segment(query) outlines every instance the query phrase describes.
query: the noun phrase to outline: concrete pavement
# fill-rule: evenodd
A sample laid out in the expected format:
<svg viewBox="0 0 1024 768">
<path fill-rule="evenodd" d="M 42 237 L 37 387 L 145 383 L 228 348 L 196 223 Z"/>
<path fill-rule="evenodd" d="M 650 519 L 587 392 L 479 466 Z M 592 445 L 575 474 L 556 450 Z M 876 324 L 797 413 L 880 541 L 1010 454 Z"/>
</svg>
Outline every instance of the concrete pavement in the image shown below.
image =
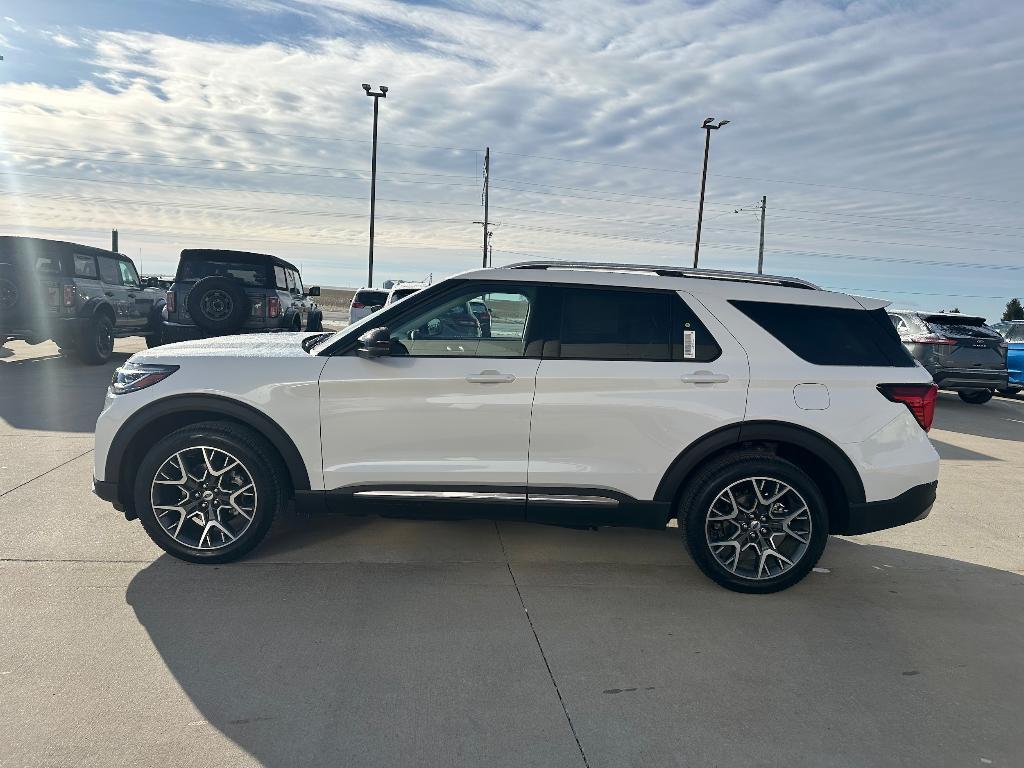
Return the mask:
<svg viewBox="0 0 1024 768">
<path fill-rule="evenodd" d="M 285 517 L 255 556 L 242 563 L 201 569 L 164 556 L 141 531 L 90 494 L 91 431 L 112 366 L 91 368 L 58 358 L 54 349 L 9 343 L 0 367 L 0 766 L 602 766 L 820 766 L 1019 765 L 1024 742 L 1018 726 L 1024 697 L 1024 540 L 1020 510 L 1024 492 L 1024 398 L 971 407 L 943 393 L 932 435 L 944 458 L 939 501 L 928 520 L 891 531 L 830 543 L 818 572 L 785 594 L 759 597 L 732 594 L 707 581 L 687 559 L 674 530 L 585 532 L 522 524 Z M 121 358 L 139 345 L 118 341 Z"/>
</svg>

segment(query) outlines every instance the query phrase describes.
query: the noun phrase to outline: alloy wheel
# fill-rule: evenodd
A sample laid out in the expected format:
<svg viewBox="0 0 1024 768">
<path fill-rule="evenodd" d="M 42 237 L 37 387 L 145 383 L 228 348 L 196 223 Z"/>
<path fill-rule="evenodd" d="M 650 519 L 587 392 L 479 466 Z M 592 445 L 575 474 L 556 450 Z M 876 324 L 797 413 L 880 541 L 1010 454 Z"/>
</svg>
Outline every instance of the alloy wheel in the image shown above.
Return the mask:
<svg viewBox="0 0 1024 768">
<path fill-rule="evenodd" d="M 253 476 L 239 459 L 223 449 L 206 446 L 195 446 L 178 451 L 166 459 L 155 474 L 151 487 L 151 501 L 156 519 L 165 532 L 178 543 L 190 548 L 203 551 L 215 550 L 230 545 L 248 530 L 255 516 L 258 498 Z"/>
<path fill-rule="evenodd" d="M 729 572 L 742 578 L 758 581 L 777 577 L 795 567 L 808 551 L 812 532 L 812 518 L 806 501 L 792 486 L 774 477 L 748 477 L 733 483 L 720 492 L 708 509 L 705 519 L 705 535 L 709 548 L 717 562 Z"/>
</svg>

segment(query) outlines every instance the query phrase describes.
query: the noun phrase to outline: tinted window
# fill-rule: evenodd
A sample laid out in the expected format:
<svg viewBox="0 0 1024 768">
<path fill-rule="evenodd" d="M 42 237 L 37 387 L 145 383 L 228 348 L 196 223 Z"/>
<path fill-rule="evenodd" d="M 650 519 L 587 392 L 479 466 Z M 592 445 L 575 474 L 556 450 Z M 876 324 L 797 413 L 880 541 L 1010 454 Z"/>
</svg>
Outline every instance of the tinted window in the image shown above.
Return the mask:
<svg viewBox="0 0 1024 768">
<path fill-rule="evenodd" d="M 718 357 L 720 350 L 708 331 L 676 294 L 662 291 L 621 291 L 600 289 L 566 288 L 563 291 L 559 357 L 569 359 L 710 361 Z"/>
<path fill-rule="evenodd" d="M 99 267 L 100 279 L 105 283 L 117 285 L 121 283 L 119 264 L 119 260 L 111 257 L 102 256 L 98 256 L 97 260 Z"/>
<path fill-rule="evenodd" d="M 449 357 L 518 357 L 524 356 L 526 331 L 535 294 L 534 288 L 483 290 L 478 288 L 453 297 L 450 295 L 417 312 L 411 317 L 397 324 L 392 331 L 392 340 L 401 345 L 401 352 L 412 356 Z M 492 309 L 488 317 L 481 317 L 473 311 L 473 304 L 484 301 Z"/>
<path fill-rule="evenodd" d="M 353 303 L 368 306 L 382 305 L 386 302 L 388 294 L 386 291 L 364 290 L 358 290 L 353 299 Z"/>
<path fill-rule="evenodd" d="M 269 286 L 269 271 L 265 264 L 214 260 L 193 257 L 182 260 L 180 274 L 182 280 L 197 281 L 208 276 L 220 276 L 232 278 L 239 281 L 249 287 L 264 288 Z"/>
<path fill-rule="evenodd" d="M 95 279 L 97 276 L 97 269 L 95 260 L 92 256 L 81 254 L 74 254 L 74 271 L 76 276 L 86 278 L 91 278 Z"/>
<path fill-rule="evenodd" d="M 914 362 L 902 345 L 891 320 L 883 309 L 869 311 L 865 310 L 763 302 L 734 301 L 730 302 L 802 359 L 818 365 L 914 367 Z"/>
</svg>

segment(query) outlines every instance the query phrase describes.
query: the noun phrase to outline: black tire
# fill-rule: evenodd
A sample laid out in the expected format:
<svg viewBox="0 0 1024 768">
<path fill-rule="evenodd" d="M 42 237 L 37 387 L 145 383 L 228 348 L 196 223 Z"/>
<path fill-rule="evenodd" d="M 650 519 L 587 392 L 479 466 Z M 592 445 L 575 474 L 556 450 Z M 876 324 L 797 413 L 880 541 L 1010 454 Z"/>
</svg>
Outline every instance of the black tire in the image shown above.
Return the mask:
<svg viewBox="0 0 1024 768">
<path fill-rule="evenodd" d="M 306 330 L 310 332 L 318 332 L 323 330 L 323 322 L 322 324 L 323 317 L 322 312 L 317 311 L 310 313 L 307 319 L 307 325 Z"/>
<path fill-rule="evenodd" d="M 270 444 L 260 435 L 249 428 L 227 422 L 203 422 L 184 427 L 164 437 L 145 454 L 136 476 L 133 496 L 139 520 L 152 540 L 168 554 L 188 562 L 210 564 L 229 562 L 242 557 L 259 544 L 271 528 L 275 515 L 286 507 L 288 483 L 281 463 Z M 182 538 L 199 535 L 198 546 L 191 546 L 176 538 L 164 527 L 153 508 L 153 495 L 154 481 L 162 466 L 177 452 L 190 449 L 198 450 L 200 446 L 226 452 L 241 462 L 242 468 L 249 476 L 255 488 L 251 520 L 229 543 L 220 543 L 214 548 L 202 549 L 202 525 L 189 516 L 179 531 Z M 212 520 L 212 513 L 198 510 L 195 506 L 202 503 L 201 498 L 182 507 L 196 514 L 205 514 L 207 520 Z M 167 524 L 177 526 L 177 517 L 171 517 Z M 215 529 L 211 529 L 209 542 L 213 545 Z M 178 514 L 173 511 L 165 511 L 164 516 Z M 240 524 L 246 524 L 242 518 L 235 517 Z"/>
<path fill-rule="evenodd" d="M 724 456 L 709 463 L 689 482 L 681 495 L 678 511 L 678 522 L 687 550 L 703 573 L 720 585 L 733 591 L 748 593 L 772 593 L 788 588 L 803 579 L 819 560 L 828 539 L 828 517 L 826 503 L 818 487 L 805 472 L 793 463 L 770 454 L 755 452 L 743 452 Z M 796 495 L 786 494 L 782 503 L 788 509 L 802 501 L 807 507 L 806 526 L 810 530 L 799 530 L 807 539 L 805 544 L 790 542 L 785 535 L 777 545 L 772 539 L 772 548 L 782 550 L 791 544 L 799 550 L 799 558 L 793 561 L 793 565 L 772 576 L 768 558 L 758 556 L 756 547 L 737 549 L 734 569 L 730 570 L 715 554 L 707 538 L 715 530 L 722 530 L 723 538 L 755 537 L 754 529 L 763 525 L 755 519 L 747 525 L 743 522 L 709 522 L 708 517 L 720 494 L 725 493 L 727 488 L 737 488 L 736 494 L 741 494 L 745 483 L 753 478 L 769 480 L 787 485 Z M 738 573 L 741 555 L 745 562 L 751 558 L 768 565 L 764 577 L 758 578 Z M 766 509 L 763 517 L 778 525 L 777 518 L 768 518 Z M 781 561 L 773 557 L 771 561 L 782 569 Z M 750 504 L 756 516 L 760 505 Z M 723 556 L 732 550 L 720 547 Z M 786 550 L 791 558 L 796 551 Z"/>
<path fill-rule="evenodd" d="M 188 311 L 193 321 L 201 328 L 212 333 L 221 334 L 234 330 L 240 327 L 250 312 L 250 303 L 242 285 L 236 280 L 220 276 L 211 276 L 199 280 L 190 291 L 186 302 Z"/>
<path fill-rule="evenodd" d="M 997 390 L 1000 395 L 1007 396 L 1014 396 L 1018 394 L 1022 391 L 1024 391 L 1024 388 L 1015 386 L 1009 386 L 1011 387 L 1004 388 Z"/>
<path fill-rule="evenodd" d="M 104 312 L 97 312 L 84 327 L 80 338 L 75 345 L 75 352 L 82 362 L 92 365 L 100 365 L 109 361 L 113 353 L 114 343 L 114 325 L 109 316 Z"/>
<path fill-rule="evenodd" d="M 978 405 L 987 403 L 993 398 L 993 390 L 985 390 L 974 390 L 966 392 L 959 392 L 959 397 L 966 403 Z"/>
</svg>

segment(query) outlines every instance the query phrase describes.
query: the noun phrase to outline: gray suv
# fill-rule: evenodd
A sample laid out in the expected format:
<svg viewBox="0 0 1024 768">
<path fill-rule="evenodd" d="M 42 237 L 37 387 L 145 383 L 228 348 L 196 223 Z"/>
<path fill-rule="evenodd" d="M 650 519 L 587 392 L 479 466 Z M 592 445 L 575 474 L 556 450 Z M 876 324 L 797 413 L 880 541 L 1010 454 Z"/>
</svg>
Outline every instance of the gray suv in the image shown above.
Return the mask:
<svg viewBox="0 0 1024 768">
<path fill-rule="evenodd" d="M 122 254 L 74 243 L 26 237 L 0 236 L 0 345 L 9 339 L 21 339 L 33 344 L 52 338 L 63 353 L 72 352 L 85 363 L 100 364 L 111 358 L 115 338 L 142 335 L 150 347 L 160 343 L 161 312 L 165 296 L 161 290 L 143 288 L 133 261 Z"/>
<path fill-rule="evenodd" d="M 298 270 L 293 264 L 271 255 L 229 250 L 187 249 L 181 252 L 176 277 L 166 295 L 166 318 L 163 324 L 163 337 L 166 342 L 222 335 L 273 330 L 322 331 L 322 312 L 312 298 L 320 295 L 319 286 L 304 287 Z"/>
<path fill-rule="evenodd" d="M 902 342 L 911 355 L 931 373 L 936 384 L 943 389 L 957 391 L 961 399 L 971 404 L 980 404 L 990 401 L 995 390 L 1004 389 L 1008 386 L 1007 343 L 996 330 L 986 325 L 984 318 L 957 313 L 890 310 L 889 314 Z"/>
</svg>

